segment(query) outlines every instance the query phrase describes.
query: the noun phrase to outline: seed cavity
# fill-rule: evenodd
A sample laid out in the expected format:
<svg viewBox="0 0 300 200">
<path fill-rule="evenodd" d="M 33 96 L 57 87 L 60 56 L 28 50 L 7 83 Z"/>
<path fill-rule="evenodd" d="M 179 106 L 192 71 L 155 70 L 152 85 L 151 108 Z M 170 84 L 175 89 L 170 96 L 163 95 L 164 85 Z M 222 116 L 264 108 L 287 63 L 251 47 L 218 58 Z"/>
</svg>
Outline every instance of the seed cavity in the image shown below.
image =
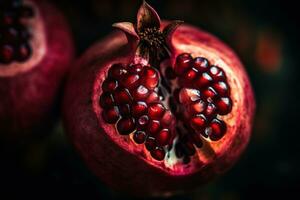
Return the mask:
<svg viewBox="0 0 300 200">
<path fill-rule="evenodd" d="M 32 49 L 29 44 L 29 40 L 33 37 L 29 31 L 28 27 L 24 26 L 23 21 L 27 19 L 33 18 L 35 13 L 31 7 L 24 5 L 22 0 L 1 0 L 0 5 L 0 64 L 9 64 L 13 62 L 24 62 L 29 59 L 32 53 Z"/>
<path fill-rule="evenodd" d="M 226 123 L 219 118 L 219 116 L 229 114 L 232 109 L 232 101 L 230 97 L 230 90 L 225 73 L 221 68 L 215 65 L 211 65 L 207 59 L 203 57 L 199 57 L 193 58 L 190 54 L 184 53 L 177 57 L 175 65 L 162 69 L 140 64 L 133 64 L 125 65 L 120 63 L 112 65 L 107 74 L 107 76 L 102 85 L 103 92 L 100 97 L 100 105 L 103 109 L 102 114 L 103 120 L 110 124 L 115 124 L 117 131 L 120 135 L 127 135 L 132 134 L 133 141 L 138 145 L 144 145 L 152 158 L 158 161 L 163 161 L 168 150 L 175 149 L 175 155 L 186 164 L 190 162 L 191 156 L 195 155 L 197 149 L 203 147 L 203 140 L 211 142 L 220 140 L 226 133 L 227 128 Z M 175 137 L 177 142 L 173 144 Z"/>
</svg>

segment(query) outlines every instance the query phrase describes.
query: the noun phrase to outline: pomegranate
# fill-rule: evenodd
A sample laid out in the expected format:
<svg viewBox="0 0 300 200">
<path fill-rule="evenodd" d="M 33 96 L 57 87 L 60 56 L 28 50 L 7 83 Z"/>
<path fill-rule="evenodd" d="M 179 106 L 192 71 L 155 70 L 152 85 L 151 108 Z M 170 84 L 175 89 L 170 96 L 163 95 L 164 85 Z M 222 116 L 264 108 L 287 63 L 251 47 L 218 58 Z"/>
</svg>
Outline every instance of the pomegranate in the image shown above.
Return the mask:
<svg viewBox="0 0 300 200">
<path fill-rule="evenodd" d="M 161 21 L 154 9 L 144 2 L 138 12 L 136 25 L 127 22 L 117 23 L 112 26 L 120 29 L 111 34 L 88 50 L 79 60 L 71 74 L 66 88 L 64 102 L 64 120 L 67 133 L 88 166 L 98 177 L 113 188 L 136 195 L 169 195 L 182 190 L 191 189 L 206 182 L 216 176 L 223 173 L 233 165 L 245 148 L 249 139 L 255 106 L 254 96 L 250 83 L 243 66 L 232 50 L 215 37 L 195 27 L 184 24 L 180 21 Z"/>
<path fill-rule="evenodd" d="M 67 24 L 63 16 L 58 10 L 48 3 L 44 1 L 28 0 L 1 0 L 0 5 L 0 94 L 1 98 L 0 105 L 0 125 L 1 135 L 10 138 L 15 138 L 33 133 L 40 128 L 49 123 L 54 109 L 55 100 L 63 78 L 69 67 L 73 57 L 73 45 L 71 35 Z"/>
</svg>

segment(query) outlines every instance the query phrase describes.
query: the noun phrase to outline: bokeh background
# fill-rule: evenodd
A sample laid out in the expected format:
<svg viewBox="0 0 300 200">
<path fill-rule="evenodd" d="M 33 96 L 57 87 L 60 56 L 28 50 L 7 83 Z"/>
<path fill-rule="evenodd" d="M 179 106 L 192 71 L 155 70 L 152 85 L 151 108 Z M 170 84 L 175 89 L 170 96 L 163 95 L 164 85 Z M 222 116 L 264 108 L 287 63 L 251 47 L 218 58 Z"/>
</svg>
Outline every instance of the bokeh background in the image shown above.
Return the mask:
<svg viewBox="0 0 300 200">
<path fill-rule="evenodd" d="M 297 4 L 291 1 L 269 0 L 183 0 L 147 0 L 150 4 L 156 8 L 162 18 L 175 19 L 180 19 L 200 27 L 216 35 L 231 46 L 237 53 L 245 65 L 254 88 L 257 102 L 257 110 L 252 138 L 248 148 L 239 161 L 228 173 L 191 193 L 173 197 L 168 199 L 179 200 L 225 199 L 229 200 L 248 199 L 269 199 L 290 198 L 298 193 L 300 189 L 300 146 L 299 115 L 300 111 L 299 94 L 299 39 L 300 35 Z M 9 145 L 1 149 L 0 158 L 0 199 L 5 196 L 21 198 L 35 198 L 46 199 L 50 198 L 87 199 L 135 199 L 124 194 L 119 194 L 112 191 L 94 177 L 82 162 L 64 135 L 60 121 L 51 135 L 45 138 L 31 141 L 21 145 Z M 77 55 L 82 54 L 91 44 L 100 39 L 112 30 L 111 24 L 120 21 L 130 21 L 135 22 L 136 13 L 141 1 L 125 0 L 95 0 L 75 1 L 52 0 L 65 14 L 71 26 L 77 48 Z"/>
</svg>

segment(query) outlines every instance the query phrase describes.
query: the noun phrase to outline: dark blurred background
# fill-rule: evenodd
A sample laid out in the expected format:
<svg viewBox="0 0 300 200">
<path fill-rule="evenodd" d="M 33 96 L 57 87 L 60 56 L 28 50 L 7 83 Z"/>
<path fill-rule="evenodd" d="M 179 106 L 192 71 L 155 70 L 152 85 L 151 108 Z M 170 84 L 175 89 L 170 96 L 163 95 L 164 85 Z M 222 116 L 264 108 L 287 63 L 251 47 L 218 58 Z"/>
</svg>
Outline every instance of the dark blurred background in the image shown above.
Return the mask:
<svg viewBox="0 0 300 200">
<path fill-rule="evenodd" d="M 252 138 L 250 144 L 240 160 L 228 173 L 192 193 L 169 198 L 173 200 L 179 200 L 225 199 L 229 200 L 266 198 L 271 199 L 287 198 L 297 194 L 300 189 L 300 162 L 299 158 L 300 146 L 300 133 L 298 125 L 300 109 L 299 98 L 299 46 L 299 39 L 300 35 L 297 4 L 290 1 L 268 0 L 224 0 L 147 0 L 151 5 L 156 8 L 162 18 L 175 19 L 180 19 L 200 27 L 214 34 L 227 43 L 236 51 L 245 65 L 254 88 L 257 102 L 257 110 Z M 111 191 L 90 173 L 70 145 L 63 132 L 62 126 L 60 123 L 50 136 L 44 139 L 33 141 L 28 145 L 20 147 L 11 146 L 11 153 L 2 152 L 0 160 L 0 200 L 5 195 L 9 195 L 10 199 L 14 197 L 46 199 L 50 198 L 113 199 L 134 199 Z M 72 1 L 52 0 L 65 14 L 71 25 L 77 49 L 77 55 L 81 54 L 93 43 L 109 33 L 112 29 L 111 24 L 120 21 L 135 21 L 136 12 L 142 1 L 98 0 Z"/>
</svg>

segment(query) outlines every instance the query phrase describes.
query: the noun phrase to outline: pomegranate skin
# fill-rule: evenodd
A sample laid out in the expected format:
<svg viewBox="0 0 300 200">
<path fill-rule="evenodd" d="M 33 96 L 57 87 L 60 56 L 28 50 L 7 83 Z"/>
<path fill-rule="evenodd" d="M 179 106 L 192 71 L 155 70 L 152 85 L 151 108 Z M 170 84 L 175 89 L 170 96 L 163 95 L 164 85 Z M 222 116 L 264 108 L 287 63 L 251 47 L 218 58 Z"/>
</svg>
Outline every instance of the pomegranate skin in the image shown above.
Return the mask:
<svg viewBox="0 0 300 200">
<path fill-rule="evenodd" d="M 172 38 L 173 49 L 175 53 L 170 60 L 175 60 L 175 56 L 183 52 L 198 54 L 193 50 L 195 46 L 200 49 L 204 49 L 211 50 L 213 55 L 220 58 L 231 67 L 231 72 L 229 76 L 233 75 L 239 86 L 236 92 L 234 86 L 231 91 L 242 96 L 239 102 L 234 105 L 238 107 L 227 121 L 234 121 L 232 127 L 228 130 L 233 137 L 229 140 L 224 141 L 222 148 L 217 151 L 213 160 L 201 166 L 192 172 L 184 172 L 180 173 L 170 170 L 164 170 L 156 163 L 152 163 L 138 156 L 131 147 L 125 148 L 120 144 L 125 143 L 120 135 L 112 139 L 113 129 L 108 129 L 104 124 L 106 123 L 99 116 L 99 107 L 95 106 L 99 100 L 100 93 L 102 92 L 101 85 L 105 77 L 109 67 L 113 63 L 126 63 L 130 62 L 130 58 L 133 53 L 125 35 L 120 31 L 115 31 L 104 39 L 93 46 L 80 58 L 70 76 L 66 87 L 63 105 L 64 124 L 67 134 L 85 162 L 93 173 L 112 188 L 116 190 L 121 191 L 137 196 L 168 196 L 180 191 L 189 190 L 201 185 L 213 178 L 223 173 L 231 167 L 236 161 L 245 148 L 249 140 L 255 107 L 255 102 L 252 88 L 243 66 L 233 51 L 217 38 L 204 31 L 189 25 L 181 25 L 175 32 Z M 163 22 L 164 27 L 167 22 Z"/>
<path fill-rule="evenodd" d="M 54 121 L 54 117 L 58 111 L 57 107 L 59 90 L 61 86 L 63 79 L 69 68 L 74 56 L 74 49 L 72 37 L 67 23 L 63 15 L 52 5 L 46 1 L 26 0 L 25 2 L 33 6 L 39 12 L 39 17 L 35 23 L 41 24 L 43 32 L 33 32 L 38 41 L 32 46 L 33 51 L 40 52 L 44 51 L 37 61 L 35 56 L 21 64 L 11 64 L 11 69 L 5 71 L 5 66 L 1 66 L 0 81 L 0 94 L 1 98 L 0 105 L 0 123 L 1 137 L 8 139 L 23 139 L 36 132 L 40 136 L 44 134 L 48 127 L 52 126 Z M 41 44 L 38 44 L 44 42 L 44 49 L 34 49 Z M 45 41 L 40 41 L 41 37 Z"/>
</svg>

